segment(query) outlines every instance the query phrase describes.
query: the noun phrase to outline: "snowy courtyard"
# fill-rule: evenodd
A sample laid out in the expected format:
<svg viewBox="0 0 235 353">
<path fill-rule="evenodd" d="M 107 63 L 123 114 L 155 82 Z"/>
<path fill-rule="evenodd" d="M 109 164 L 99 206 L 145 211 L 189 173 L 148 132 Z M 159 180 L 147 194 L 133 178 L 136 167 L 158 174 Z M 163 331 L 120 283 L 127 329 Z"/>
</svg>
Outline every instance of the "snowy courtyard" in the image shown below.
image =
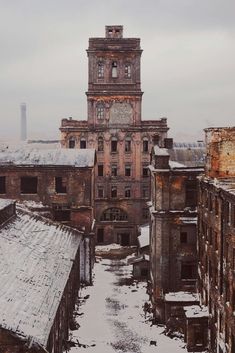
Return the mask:
<svg viewBox="0 0 235 353">
<path fill-rule="evenodd" d="M 98 258 L 94 269 L 94 286 L 83 288 L 80 292 L 80 304 L 77 310 L 77 314 L 76 319 L 80 326 L 79 328 L 71 333 L 71 340 L 77 345 L 69 350 L 72 353 L 81 352 L 112 353 L 114 352 L 119 353 L 123 352 L 132 353 L 149 353 L 153 352 L 160 353 L 183 353 L 187 352 L 184 342 L 176 338 L 172 339 L 164 335 L 164 327 L 151 326 L 151 322 L 144 312 L 143 308 L 144 304 L 148 299 L 146 292 L 146 282 L 139 282 L 132 279 L 132 266 L 128 265 L 126 260 L 114 260 Z"/>
</svg>

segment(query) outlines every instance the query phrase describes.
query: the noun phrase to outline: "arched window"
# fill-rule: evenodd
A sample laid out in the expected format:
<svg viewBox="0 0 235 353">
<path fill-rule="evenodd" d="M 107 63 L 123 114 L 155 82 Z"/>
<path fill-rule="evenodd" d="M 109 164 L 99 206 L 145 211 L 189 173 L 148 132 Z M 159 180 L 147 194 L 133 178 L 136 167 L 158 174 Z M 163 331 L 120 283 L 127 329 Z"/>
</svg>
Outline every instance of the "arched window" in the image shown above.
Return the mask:
<svg viewBox="0 0 235 353">
<path fill-rule="evenodd" d="M 104 119 L 104 112 L 105 112 L 104 108 L 104 104 L 102 103 L 98 103 L 96 108 L 97 110 L 97 119 Z"/>
<path fill-rule="evenodd" d="M 81 138 L 80 141 L 80 149 L 86 149 L 86 139 L 85 138 Z"/>
<path fill-rule="evenodd" d="M 104 76 L 104 63 L 101 61 L 99 61 L 98 64 L 98 78 L 103 78 Z"/>
<path fill-rule="evenodd" d="M 75 148 L 75 138 L 74 137 L 70 137 L 69 140 L 69 148 Z"/>
<path fill-rule="evenodd" d="M 117 63 L 118 62 L 114 61 L 112 63 L 112 78 L 117 78 L 118 74 L 117 73 Z"/>
<path fill-rule="evenodd" d="M 118 142 L 116 137 L 112 137 L 111 140 L 111 152 L 117 152 L 117 142 Z"/>
<path fill-rule="evenodd" d="M 128 216 L 126 212 L 121 209 L 117 208 L 110 208 L 106 210 L 105 210 L 101 216 L 100 220 L 103 221 L 126 221 L 128 218 Z"/>
<path fill-rule="evenodd" d="M 127 64 L 125 64 L 124 72 L 125 74 L 125 78 L 130 78 L 131 76 L 131 66 L 128 62 Z"/>
<path fill-rule="evenodd" d="M 100 136 L 98 139 L 98 151 L 103 151 L 104 149 L 104 142 L 103 137 Z"/>
<path fill-rule="evenodd" d="M 143 140 L 143 152 L 146 152 L 144 153 L 148 152 L 149 148 L 149 144 L 148 139 L 146 136 Z"/>
<path fill-rule="evenodd" d="M 125 152 L 130 152 L 131 150 L 131 138 L 130 137 L 126 137 L 125 142 Z"/>
</svg>

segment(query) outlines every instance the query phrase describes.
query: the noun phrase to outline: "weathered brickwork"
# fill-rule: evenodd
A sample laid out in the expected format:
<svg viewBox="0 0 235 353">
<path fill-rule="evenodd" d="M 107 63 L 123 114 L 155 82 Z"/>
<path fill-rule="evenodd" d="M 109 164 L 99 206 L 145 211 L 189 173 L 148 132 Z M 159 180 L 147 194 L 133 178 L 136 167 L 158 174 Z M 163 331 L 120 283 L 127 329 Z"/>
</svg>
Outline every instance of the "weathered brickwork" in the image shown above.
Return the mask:
<svg viewBox="0 0 235 353">
<path fill-rule="evenodd" d="M 106 36 L 102 38 L 89 38 L 88 59 L 89 75 L 87 97 L 87 121 L 77 121 L 72 119 L 63 119 L 61 123 L 61 144 L 63 148 L 95 148 L 97 152 L 97 162 L 95 182 L 95 201 L 96 239 L 97 243 L 108 243 L 117 242 L 123 245 L 132 245 L 137 243 L 138 225 L 148 223 L 148 213 L 146 202 L 149 198 L 149 178 L 148 174 L 149 154 L 155 140 L 163 147 L 166 140 L 168 128 L 166 119 L 141 121 L 141 108 L 142 96 L 140 76 L 140 63 L 141 55 L 140 38 L 123 38 L 123 26 L 106 26 Z"/>
</svg>

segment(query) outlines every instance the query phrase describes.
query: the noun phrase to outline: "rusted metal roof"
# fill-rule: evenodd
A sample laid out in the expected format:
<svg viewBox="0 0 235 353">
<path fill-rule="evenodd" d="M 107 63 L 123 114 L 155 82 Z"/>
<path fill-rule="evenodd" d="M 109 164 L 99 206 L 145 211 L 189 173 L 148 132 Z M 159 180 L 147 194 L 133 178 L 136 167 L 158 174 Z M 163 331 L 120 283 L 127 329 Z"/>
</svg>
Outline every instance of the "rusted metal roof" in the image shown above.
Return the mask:
<svg viewBox="0 0 235 353">
<path fill-rule="evenodd" d="M 24 339 L 31 341 L 36 344 L 46 347 L 50 331 L 64 290 L 82 237 L 80 232 L 20 210 L 15 217 L 10 219 L 4 226 L 0 228 L 0 280 L 1 284 L 0 289 L 0 327 L 10 331 Z"/>
</svg>

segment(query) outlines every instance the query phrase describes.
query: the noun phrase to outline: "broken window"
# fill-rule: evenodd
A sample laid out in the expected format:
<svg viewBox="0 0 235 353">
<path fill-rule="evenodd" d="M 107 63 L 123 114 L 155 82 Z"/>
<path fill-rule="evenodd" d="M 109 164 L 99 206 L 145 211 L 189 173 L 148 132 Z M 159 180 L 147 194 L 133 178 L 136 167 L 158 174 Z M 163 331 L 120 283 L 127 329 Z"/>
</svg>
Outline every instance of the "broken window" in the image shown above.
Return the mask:
<svg viewBox="0 0 235 353">
<path fill-rule="evenodd" d="M 129 176 L 127 177 L 131 176 L 131 166 L 130 165 L 126 165 L 125 168 L 125 176 Z"/>
<path fill-rule="evenodd" d="M 5 194 L 6 192 L 6 177 L 4 176 L 0 176 L 0 194 Z"/>
<path fill-rule="evenodd" d="M 111 198 L 116 198 L 117 196 L 117 187 L 115 186 L 111 186 Z"/>
<path fill-rule="evenodd" d="M 99 137 L 98 140 L 98 151 L 103 151 L 104 149 L 104 144 L 103 137 Z"/>
<path fill-rule="evenodd" d="M 99 164 L 101 165 L 98 165 L 98 176 L 103 176 L 103 164 Z"/>
<path fill-rule="evenodd" d="M 186 244 L 187 242 L 187 232 L 180 232 L 180 243 L 182 244 Z"/>
<path fill-rule="evenodd" d="M 110 208 L 103 212 L 100 220 L 103 221 L 126 221 L 128 218 L 127 214 L 121 209 L 117 208 Z"/>
<path fill-rule="evenodd" d="M 112 165 L 111 168 L 111 175 L 113 176 L 117 176 L 117 165 Z"/>
<path fill-rule="evenodd" d="M 197 181 L 195 180 L 186 180 L 185 189 L 185 206 L 188 207 L 196 207 L 197 201 Z"/>
<path fill-rule="evenodd" d="M 98 186 L 98 198 L 104 198 L 104 188 L 100 186 Z"/>
<path fill-rule="evenodd" d="M 21 189 L 20 189 L 22 194 L 36 194 L 37 192 L 38 178 L 36 177 L 30 177 L 26 176 L 28 177 L 21 177 Z"/>
<path fill-rule="evenodd" d="M 131 188 L 128 186 L 126 186 L 125 189 L 125 196 L 126 198 L 130 198 L 131 196 Z"/>
<path fill-rule="evenodd" d="M 85 138 L 81 138 L 80 143 L 80 149 L 86 149 L 86 139 Z"/>
<path fill-rule="evenodd" d="M 66 182 L 65 178 L 61 177 L 55 177 L 55 187 L 56 193 L 65 193 L 67 192 L 66 187 Z"/>
<path fill-rule="evenodd" d="M 103 78 L 104 76 L 104 63 L 101 61 L 99 61 L 98 64 L 98 78 Z"/>
<path fill-rule="evenodd" d="M 125 140 L 125 152 L 131 152 L 131 138 L 129 137 L 128 136 Z"/>
<path fill-rule="evenodd" d="M 148 147 L 149 149 L 148 143 L 148 139 L 146 138 L 144 138 L 143 143 L 143 152 L 146 153 L 148 152 Z"/>
<path fill-rule="evenodd" d="M 103 243 L 104 241 L 104 229 L 102 228 L 98 228 L 97 231 L 97 243 Z"/>
<path fill-rule="evenodd" d="M 112 137 L 111 142 L 111 152 L 117 152 L 117 138 L 116 137 Z"/>
<path fill-rule="evenodd" d="M 75 148 L 75 138 L 71 137 L 69 140 L 69 148 Z"/>
<path fill-rule="evenodd" d="M 117 63 L 118 62 L 114 61 L 112 63 L 112 78 L 117 78 L 118 74 L 117 73 Z"/>
<path fill-rule="evenodd" d="M 195 279 L 196 277 L 196 269 L 194 264 L 190 263 L 181 263 L 181 279 Z"/>
<path fill-rule="evenodd" d="M 98 103 L 97 106 L 96 111 L 97 109 L 97 119 L 102 120 L 100 119 L 104 119 L 105 112 L 104 105 L 103 103 Z"/>
<path fill-rule="evenodd" d="M 142 170 L 142 176 L 144 177 L 148 177 L 149 175 L 149 171 L 147 166 L 144 166 Z"/>
</svg>

